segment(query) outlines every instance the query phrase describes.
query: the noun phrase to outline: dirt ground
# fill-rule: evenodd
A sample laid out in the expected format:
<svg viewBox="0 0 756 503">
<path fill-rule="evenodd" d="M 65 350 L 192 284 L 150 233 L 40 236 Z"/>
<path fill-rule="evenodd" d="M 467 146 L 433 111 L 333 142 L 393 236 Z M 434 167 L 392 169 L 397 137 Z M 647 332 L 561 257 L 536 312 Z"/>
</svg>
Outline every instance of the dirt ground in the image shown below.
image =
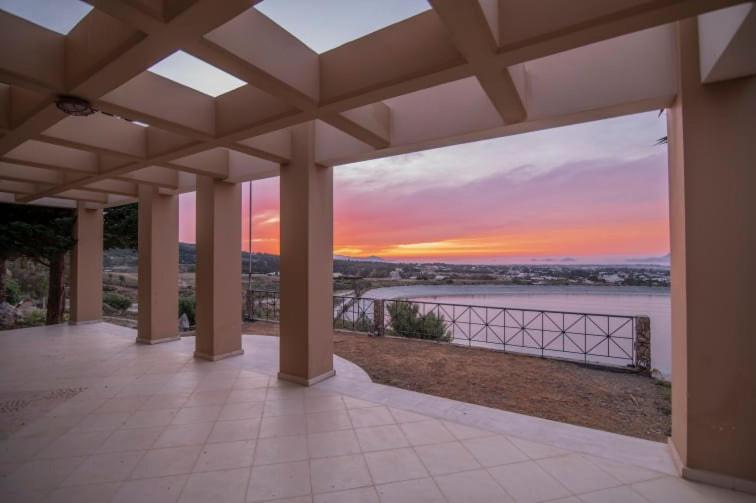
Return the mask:
<svg viewBox="0 0 756 503">
<path fill-rule="evenodd" d="M 580 364 L 409 339 L 374 337 L 349 332 L 335 331 L 335 353 L 363 367 L 374 382 L 485 406 L 657 441 L 665 441 L 670 434 L 670 387 L 647 376 L 587 367 Z M 245 324 L 244 333 L 278 335 L 278 324 L 255 322 Z"/>
</svg>

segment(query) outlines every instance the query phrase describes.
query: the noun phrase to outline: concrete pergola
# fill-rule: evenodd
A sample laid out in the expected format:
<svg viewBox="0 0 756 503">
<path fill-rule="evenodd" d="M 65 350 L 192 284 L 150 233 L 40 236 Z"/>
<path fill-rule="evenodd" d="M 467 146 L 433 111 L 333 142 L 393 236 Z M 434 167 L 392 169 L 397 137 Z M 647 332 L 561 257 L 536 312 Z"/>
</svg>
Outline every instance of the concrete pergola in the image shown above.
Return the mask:
<svg viewBox="0 0 756 503">
<path fill-rule="evenodd" d="M 241 182 L 280 175 L 281 205 L 281 327 L 280 378 L 309 385 L 333 375 L 332 318 L 332 167 L 344 163 L 646 111 L 669 108 L 673 347 L 673 448 L 685 477 L 753 491 L 756 486 L 756 347 L 753 285 L 756 278 L 756 77 L 756 9 L 753 2 L 727 0 L 430 0 L 431 9 L 319 55 L 255 8 L 253 0 L 89 0 L 95 8 L 65 37 L 0 10 L 0 200 L 77 208 L 77 244 L 72 260 L 71 323 L 95 322 L 101 318 L 102 208 L 139 200 L 139 342 L 153 344 L 177 339 L 178 253 L 178 193 L 197 191 L 197 357 L 216 360 L 241 353 Z M 146 70 L 180 49 L 246 82 L 243 86 L 214 98 Z M 85 117 L 66 116 L 55 104 L 60 95 L 81 97 L 101 112 Z"/>
</svg>

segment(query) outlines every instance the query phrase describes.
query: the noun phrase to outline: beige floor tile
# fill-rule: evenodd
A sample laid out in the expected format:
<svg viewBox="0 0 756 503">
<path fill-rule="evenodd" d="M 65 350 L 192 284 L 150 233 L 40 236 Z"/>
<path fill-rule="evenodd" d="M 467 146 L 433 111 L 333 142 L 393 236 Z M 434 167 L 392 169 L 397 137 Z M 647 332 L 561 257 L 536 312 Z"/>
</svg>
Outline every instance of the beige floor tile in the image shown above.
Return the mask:
<svg viewBox="0 0 756 503">
<path fill-rule="evenodd" d="M 201 405 L 203 406 L 190 407 L 186 407 L 179 410 L 171 422 L 172 425 L 178 425 L 193 424 L 207 422 L 213 422 L 217 420 L 223 407 L 219 405 Z"/>
<path fill-rule="evenodd" d="M 380 404 L 373 402 L 356 398 L 349 396 L 343 396 L 343 400 L 347 408 L 350 409 L 366 408 L 379 406 Z"/>
<path fill-rule="evenodd" d="M 410 448 L 403 448 L 367 453 L 364 455 L 367 462 L 370 473 L 373 479 L 374 483 L 379 484 L 418 478 L 427 477 L 428 473 L 416 453 Z"/>
<path fill-rule="evenodd" d="M 488 431 L 452 422 L 444 421 L 443 423 L 447 430 L 452 433 L 453 436 L 459 440 L 465 440 L 475 438 L 493 436 L 495 434 Z"/>
<path fill-rule="evenodd" d="M 310 457 L 314 458 L 355 454 L 360 452 L 360 447 L 355 434 L 353 430 L 342 430 L 332 432 L 316 433 L 308 435 L 307 442 Z"/>
<path fill-rule="evenodd" d="M 451 442 L 447 443 L 423 445 L 415 448 L 416 452 L 428 470 L 433 476 L 453 473 L 480 468 L 480 465 L 461 443 L 457 442 Z"/>
<path fill-rule="evenodd" d="M 112 503 L 171 503 L 177 501 L 183 487 L 189 475 L 172 476 L 128 481 L 123 483 L 113 498 Z"/>
<path fill-rule="evenodd" d="M 189 395 L 182 407 L 194 407 L 212 405 L 221 405 L 225 403 L 231 391 L 230 389 L 228 390 L 206 390 L 196 391 Z"/>
<path fill-rule="evenodd" d="M 241 419 L 243 420 L 223 421 L 219 421 L 215 423 L 213 428 L 207 441 L 210 443 L 219 442 L 226 442 L 244 440 L 249 440 L 257 438 L 260 427 L 260 419 Z"/>
<path fill-rule="evenodd" d="M 451 434 L 443 425 L 441 421 L 433 420 L 426 420 L 423 421 L 400 424 L 401 428 L 411 445 L 419 445 L 435 443 L 448 442 L 456 440 Z"/>
<path fill-rule="evenodd" d="M 151 427 L 147 428 L 124 429 L 113 432 L 96 450 L 98 453 L 111 452 L 120 452 L 150 449 L 154 444 L 163 431 L 164 427 Z"/>
<path fill-rule="evenodd" d="M 664 474 L 632 465 L 625 464 L 599 457 L 583 455 L 590 463 L 609 473 L 622 483 L 629 484 L 650 480 L 665 476 Z"/>
<path fill-rule="evenodd" d="M 314 396 L 305 396 L 305 412 L 308 413 L 320 412 L 338 410 L 346 410 L 346 407 L 340 395 L 335 395 Z"/>
<path fill-rule="evenodd" d="M 36 456 L 40 451 L 48 446 L 60 437 L 54 436 L 40 436 L 38 437 L 13 437 L 0 440 L 0 463 L 17 463 L 29 460 Z"/>
<path fill-rule="evenodd" d="M 541 459 L 569 454 L 569 451 L 545 444 L 530 441 L 514 437 L 508 437 L 511 442 L 531 459 Z"/>
<path fill-rule="evenodd" d="M 379 406 L 379 407 L 357 408 L 349 409 L 349 413 L 352 424 L 355 428 L 392 424 L 396 422 L 387 407 Z"/>
<path fill-rule="evenodd" d="M 320 494 L 316 494 L 313 499 L 314 503 L 380 503 L 378 495 L 374 487 L 364 487 L 329 493 Z"/>
<path fill-rule="evenodd" d="M 260 438 L 265 438 L 281 436 L 296 435 L 302 435 L 306 433 L 306 416 L 302 415 L 286 415 L 282 416 L 267 416 L 262 418 L 260 430 Z"/>
<path fill-rule="evenodd" d="M 180 503 L 244 503 L 250 474 L 250 468 L 240 468 L 236 469 L 196 473 L 191 474 L 181 494 Z"/>
<path fill-rule="evenodd" d="M 110 502 L 115 494 L 118 490 L 121 484 L 120 482 L 91 485 L 67 487 L 60 488 L 52 492 L 44 501 L 46 503 L 95 503 Z"/>
<path fill-rule="evenodd" d="M 126 428 L 133 428 L 157 426 L 166 426 L 170 424 L 179 409 L 163 409 L 161 410 L 140 410 L 136 411 L 128 418 L 126 420 L 123 427 Z"/>
<path fill-rule="evenodd" d="M 473 470 L 464 472 L 434 477 L 439 487 L 449 502 L 482 503 L 505 503 L 513 501 L 510 497 L 497 483 L 490 474 L 483 470 Z"/>
<path fill-rule="evenodd" d="M 595 491 L 621 485 L 619 481 L 607 473 L 590 463 L 581 456 L 576 454 L 572 454 L 567 456 L 543 459 L 536 462 L 545 470 L 558 480 L 571 491 L 576 494 Z"/>
<path fill-rule="evenodd" d="M 40 450 L 35 457 L 39 459 L 79 456 L 88 455 L 94 453 L 107 439 L 111 433 L 106 431 L 98 431 L 96 432 L 70 432 L 63 435 L 46 447 Z"/>
<path fill-rule="evenodd" d="M 310 460 L 311 481 L 313 493 L 330 492 L 372 485 L 372 481 L 365 460 L 361 454 L 352 455 Z"/>
<path fill-rule="evenodd" d="M 390 408 L 390 412 L 395 419 L 397 423 L 403 423 L 421 421 L 430 419 L 428 417 L 423 415 L 408 411 L 402 409 Z"/>
<path fill-rule="evenodd" d="M 366 452 L 404 447 L 409 446 L 409 443 L 400 428 L 396 425 L 385 425 L 354 429 L 362 450 Z"/>
<path fill-rule="evenodd" d="M 620 487 L 611 488 L 580 495 L 579 498 L 583 503 L 647 503 L 646 499 L 642 497 L 628 486 L 624 486 Z"/>
<path fill-rule="evenodd" d="M 309 461 L 298 461 L 300 462 L 273 464 L 275 465 L 253 466 L 251 473 L 247 494 L 248 501 L 261 501 L 310 495 L 311 491 Z"/>
<path fill-rule="evenodd" d="M 138 406 L 138 410 L 151 410 L 174 409 L 178 409 L 186 406 L 189 394 L 185 393 L 166 393 L 164 394 L 158 394 L 154 395 Z"/>
<path fill-rule="evenodd" d="M 261 402 L 243 402 L 239 403 L 228 403 L 224 405 L 218 418 L 220 420 L 251 419 L 259 419 L 262 415 L 264 404 Z"/>
<path fill-rule="evenodd" d="M 289 399 L 269 399 L 265 403 L 263 413 L 264 416 L 301 415 L 305 413 L 303 398 Z"/>
<path fill-rule="evenodd" d="M 110 431 L 115 430 L 123 426 L 126 420 L 132 414 L 127 412 L 111 412 L 107 413 L 95 413 L 85 416 L 84 419 L 71 429 L 70 432 Z"/>
<path fill-rule="evenodd" d="M 264 376 L 260 376 L 258 377 L 242 377 L 238 378 L 234 384 L 233 389 L 264 389 L 268 386 L 269 378 Z"/>
<path fill-rule="evenodd" d="M 265 388 L 254 388 L 252 389 L 237 389 L 231 390 L 226 400 L 226 403 L 238 403 L 255 402 L 260 403 L 265 401 L 267 392 Z"/>
<path fill-rule="evenodd" d="M 752 503 L 756 500 L 755 496 L 688 481 L 678 477 L 666 477 L 634 484 L 631 487 L 651 503 L 684 502 L 689 503 Z"/>
<path fill-rule="evenodd" d="M 446 503 L 446 500 L 432 479 L 418 479 L 382 485 L 376 487 L 381 503 Z"/>
<path fill-rule="evenodd" d="M 54 489 L 69 476 L 78 467 L 85 461 L 86 457 L 72 457 L 68 458 L 44 459 L 33 460 L 23 463 L 8 476 L 0 480 L 0 494 L 27 490 L 48 491 Z"/>
<path fill-rule="evenodd" d="M 318 433 L 341 430 L 353 428 L 347 410 L 333 410 L 321 412 L 306 414 L 307 431 L 310 433 Z"/>
<path fill-rule="evenodd" d="M 253 460 L 255 444 L 255 440 L 246 440 L 231 442 L 206 444 L 202 450 L 194 468 L 194 472 L 220 470 L 247 467 L 251 465 Z"/>
<path fill-rule="evenodd" d="M 307 438 L 303 435 L 296 435 L 294 436 L 274 437 L 270 438 L 258 439 L 254 459 L 254 465 L 260 465 L 304 460 L 308 459 L 307 444 Z"/>
<path fill-rule="evenodd" d="M 204 444 L 209 436 L 214 426 L 214 423 L 197 423 L 188 425 L 169 426 L 164 429 L 160 436 L 152 447 L 155 448 L 174 447 Z"/>
<path fill-rule="evenodd" d="M 62 485 L 67 486 L 113 482 L 126 480 L 137 464 L 145 452 L 139 451 L 134 452 L 112 453 L 98 454 L 89 457 L 72 472 L 70 476 L 63 481 Z"/>
<path fill-rule="evenodd" d="M 570 496 L 571 492 L 533 461 L 509 464 L 488 469 L 490 473 L 498 482 L 516 501 L 525 503 L 545 501 L 558 498 Z"/>
<path fill-rule="evenodd" d="M 136 396 L 115 397 L 108 400 L 100 406 L 97 410 L 98 413 L 118 412 L 134 412 L 145 402 L 150 398 L 148 395 L 134 395 Z"/>
<path fill-rule="evenodd" d="M 504 436 L 498 435 L 493 437 L 489 437 L 475 438 L 462 441 L 463 445 L 470 451 L 480 464 L 486 467 L 490 467 L 510 463 L 525 461 L 530 459 Z"/>
<path fill-rule="evenodd" d="M 135 479 L 185 474 L 190 473 L 192 470 L 201 450 L 201 446 L 185 446 L 156 449 L 150 450 L 142 457 L 129 478 Z"/>
</svg>

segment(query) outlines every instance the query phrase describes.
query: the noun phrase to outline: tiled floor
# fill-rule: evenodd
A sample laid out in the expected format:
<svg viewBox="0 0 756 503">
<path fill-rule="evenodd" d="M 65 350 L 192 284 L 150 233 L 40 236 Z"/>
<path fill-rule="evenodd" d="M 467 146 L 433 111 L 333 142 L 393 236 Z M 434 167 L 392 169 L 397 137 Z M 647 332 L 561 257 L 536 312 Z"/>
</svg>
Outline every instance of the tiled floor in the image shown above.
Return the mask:
<svg viewBox="0 0 756 503">
<path fill-rule="evenodd" d="M 194 360 L 191 339 L 154 346 L 135 345 L 133 330 L 103 324 L 74 327 L 61 326 L 0 333 L 0 391 L 88 388 L 0 443 L 0 502 L 263 502 L 314 503 L 337 502 L 585 502 L 743 502 L 756 500 L 748 495 L 687 482 L 673 476 L 663 445 L 488 409 L 373 384 L 359 368 L 338 358 L 337 377 L 309 389 L 276 381 L 277 338 L 245 336 L 245 355 L 214 363 Z"/>
</svg>

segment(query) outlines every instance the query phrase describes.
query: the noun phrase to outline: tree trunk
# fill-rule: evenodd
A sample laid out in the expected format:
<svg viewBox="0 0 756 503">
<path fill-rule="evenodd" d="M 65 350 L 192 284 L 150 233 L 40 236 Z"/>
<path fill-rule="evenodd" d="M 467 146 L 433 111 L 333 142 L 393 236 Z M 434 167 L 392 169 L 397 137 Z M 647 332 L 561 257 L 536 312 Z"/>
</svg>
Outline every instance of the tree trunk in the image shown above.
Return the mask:
<svg viewBox="0 0 756 503">
<path fill-rule="evenodd" d="M 64 293 L 63 278 L 64 274 L 65 254 L 50 259 L 46 323 L 48 325 L 60 323 L 62 320 L 64 308 Z"/>
<path fill-rule="evenodd" d="M 6 267 L 6 261 L 5 257 L 0 257 L 0 304 L 6 302 L 6 291 L 5 287 Z"/>
</svg>

